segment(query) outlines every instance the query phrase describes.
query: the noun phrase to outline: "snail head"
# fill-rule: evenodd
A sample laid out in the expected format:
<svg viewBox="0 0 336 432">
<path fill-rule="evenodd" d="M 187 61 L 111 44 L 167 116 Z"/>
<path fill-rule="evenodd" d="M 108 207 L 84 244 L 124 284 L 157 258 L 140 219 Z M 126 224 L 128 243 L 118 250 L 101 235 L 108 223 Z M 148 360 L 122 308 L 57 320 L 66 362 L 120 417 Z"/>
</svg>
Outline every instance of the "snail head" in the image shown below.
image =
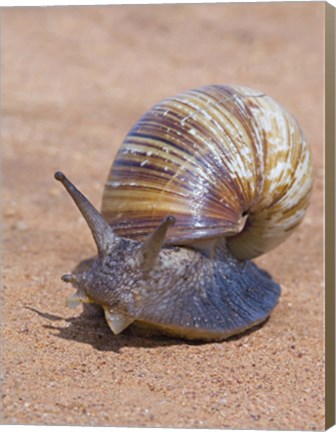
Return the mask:
<svg viewBox="0 0 336 432">
<path fill-rule="evenodd" d="M 55 172 L 55 179 L 61 182 L 75 203 L 87 223 L 97 247 L 98 255 L 91 268 L 81 273 L 63 275 L 62 280 L 67 283 L 71 283 L 78 291 L 67 298 L 68 307 L 74 307 L 81 303 L 96 303 L 103 306 L 108 323 L 115 334 L 119 333 L 133 321 L 132 313 L 137 314 L 146 294 L 147 280 L 150 273 L 156 265 L 163 245 L 168 228 L 175 223 L 175 217 L 167 216 L 155 230 L 142 242 L 121 237 L 114 232 L 99 212 L 90 202 L 69 180 L 62 172 Z"/>
</svg>

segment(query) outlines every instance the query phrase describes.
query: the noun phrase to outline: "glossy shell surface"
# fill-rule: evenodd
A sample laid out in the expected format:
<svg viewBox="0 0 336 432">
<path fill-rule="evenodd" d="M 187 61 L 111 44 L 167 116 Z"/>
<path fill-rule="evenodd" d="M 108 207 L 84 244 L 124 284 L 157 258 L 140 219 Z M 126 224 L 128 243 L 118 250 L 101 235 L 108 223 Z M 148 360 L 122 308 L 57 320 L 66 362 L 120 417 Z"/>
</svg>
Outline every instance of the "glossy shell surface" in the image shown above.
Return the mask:
<svg viewBox="0 0 336 432">
<path fill-rule="evenodd" d="M 177 221 L 167 234 L 167 244 L 191 244 L 199 239 L 209 239 L 225 237 L 230 251 L 239 259 L 253 258 L 280 244 L 302 220 L 308 205 L 312 182 L 312 168 L 311 153 L 301 130 L 294 117 L 271 98 L 257 91 L 237 86 L 211 85 L 183 93 L 160 102 L 143 115 L 127 135 L 112 166 L 103 195 L 102 214 L 119 235 L 140 240 L 156 228 L 167 215 L 174 215 Z"/>
</svg>

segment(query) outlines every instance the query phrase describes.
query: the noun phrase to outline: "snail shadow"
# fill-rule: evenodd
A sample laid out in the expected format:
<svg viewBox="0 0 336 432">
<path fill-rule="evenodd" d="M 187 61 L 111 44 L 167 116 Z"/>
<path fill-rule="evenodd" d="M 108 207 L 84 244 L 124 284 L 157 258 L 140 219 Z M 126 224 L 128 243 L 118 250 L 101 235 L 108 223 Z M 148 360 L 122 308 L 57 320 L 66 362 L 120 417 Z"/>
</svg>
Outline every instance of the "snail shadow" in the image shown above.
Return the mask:
<svg viewBox="0 0 336 432">
<path fill-rule="evenodd" d="M 202 345 L 210 343 L 226 343 L 239 340 L 256 331 L 265 325 L 269 318 L 257 325 L 238 334 L 219 342 L 193 341 L 171 337 L 171 336 L 147 334 L 132 326 L 122 332 L 123 333 L 116 336 L 112 333 L 105 320 L 103 314 L 98 314 L 84 309 L 80 315 L 71 318 L 67 318 L 41 311 L 27 305 L 26 308 L 47 320 L 53 322 L 62 322 L 63 324 L 58 326 L 53 324 L 44 324 L 43 328 L 51 330 L 53 335 L 62 339 L 88 344 L 98 351 L 120 353 L 121 349 L 125 347 L 148 348 L 155 348 L 176 345 Z M 65 327 L 64 323 L 69 323 Z"/>
<path fill-rule="evenodd" d="M 114 336 L 107 324 L 103 315 L 95 314 L 91 314 L 84 310 L 80 315 L 68 318 L 44 312 L 30 306 L 26 306 L 27 309 L 37 314 L 44 319 L 50 322 L 50 324 L 42 324 L 43 328 L 50 330 L 53 336 L 66 340 L 70 340 L 79 343 L 89 344 L 98 351 L 105 352 L 112 352 L 119 353 L 123 347 L 155 348 L 162 346 L 178 345 L 184 343 L 182 340 L 160 336 L 155 336 L 147 337 L 143 335 L 136 334 L 132 328 L 125 329 L 121 335 Z"/>
</svg>

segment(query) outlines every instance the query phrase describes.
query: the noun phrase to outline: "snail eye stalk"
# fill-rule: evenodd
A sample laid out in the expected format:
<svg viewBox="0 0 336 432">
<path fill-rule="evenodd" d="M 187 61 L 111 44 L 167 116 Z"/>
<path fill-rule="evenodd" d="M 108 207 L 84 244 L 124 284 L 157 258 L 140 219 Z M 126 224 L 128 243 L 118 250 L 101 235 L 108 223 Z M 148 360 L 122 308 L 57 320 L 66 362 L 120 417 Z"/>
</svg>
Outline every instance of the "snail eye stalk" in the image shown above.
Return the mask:
<svg viewBox="0 0 336 432">
<path fill-rule="evenodd" d="M 62 172 L 56 172 L 54 176 L 56 180 L 61 182 L 75 203 L 88 225 L 91 231 L 97 247 L 99 257 L 103 258 L 109 254 L 119 239 L 112 229 L 94 206 L 90 202 L 67 178 Z"/>
<path fill-rule="evenodd" d="M 144 272 L 149 272 L 154 266 L 157 257 L 164 242 L 168 228 L 173 225 L 176 221 L 175 217 L 171 216 L 167 216 L 163 221 L 147 238 L 142 245 L 138 253 L 138 258 L 140 262 L 140 266 Z"/>
</svg>

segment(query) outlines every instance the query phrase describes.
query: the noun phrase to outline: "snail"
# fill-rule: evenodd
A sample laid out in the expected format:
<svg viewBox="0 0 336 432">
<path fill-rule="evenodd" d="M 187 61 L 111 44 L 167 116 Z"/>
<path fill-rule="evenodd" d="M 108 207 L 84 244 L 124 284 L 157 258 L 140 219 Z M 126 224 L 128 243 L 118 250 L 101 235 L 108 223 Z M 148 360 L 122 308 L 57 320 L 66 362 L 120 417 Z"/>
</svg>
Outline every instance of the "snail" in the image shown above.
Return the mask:
<svg viewBox="0 0 336 432">
<path fill-rule="evenodd" d="M 140 118 L 127 135 L 112 165 L 103 194 L 102 208 L 100 213 L 60 171 L 54 174 L 71 196 L 89 226 L 99 253 L 89 269 L 64 275 L 62 279 L 77 289 L 67 300 L 70 306 L 82 303 L 93 303 L 103 308 L 107 322 L 114 334 L 119 334 L 131 324 L 154 332 L 181 338 L 208 341 L 220 341 L 265 321 L 278 302 L 281 289 L 268 273 L 251 261 L 282 243 L 301 222 L 308 206 L 312 187 L 312 157 L 302 131 L 294 117 L 267 95 L 245 87 L 220 85 L 210 85 L 182 93 L 159 102 Z"/>
</svg>

